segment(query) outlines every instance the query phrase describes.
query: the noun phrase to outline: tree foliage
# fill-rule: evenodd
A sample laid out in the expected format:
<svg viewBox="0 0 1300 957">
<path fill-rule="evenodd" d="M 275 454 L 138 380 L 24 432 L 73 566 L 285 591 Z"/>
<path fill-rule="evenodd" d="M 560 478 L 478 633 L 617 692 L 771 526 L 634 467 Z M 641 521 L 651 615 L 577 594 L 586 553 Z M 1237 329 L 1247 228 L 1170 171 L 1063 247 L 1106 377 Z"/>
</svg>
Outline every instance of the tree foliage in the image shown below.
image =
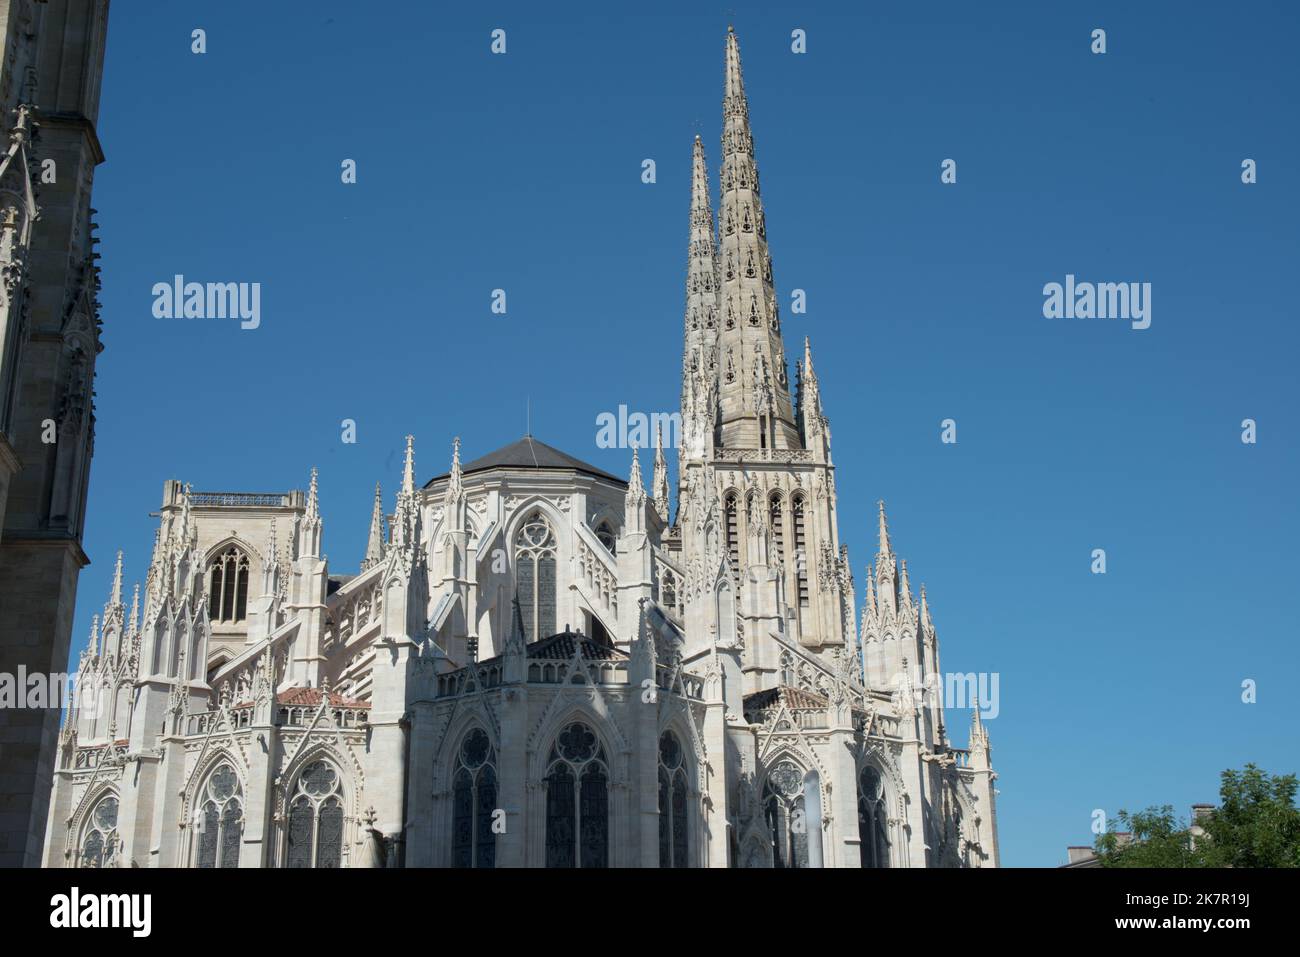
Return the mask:
<svg viewBox="0 0 1300 957">
<path fill-rule="evenodd" d="M 1300 867 L 1300 809 L 1296 808 L 1297 779 L 1294 774 L 1274 777 L 1251 763 L 1240 771 L 1226 770 L 1221 775 L 1220 805 L 1195 823 L 1203 832 L 1197 836 L 1189 823 L 1176 817 L 1171 806 L 1152 807 L 1136 812 L 1121 811 L 1118 816 L 1122 829 L 1132 835 L 1127 841 L 1112 829 L 1096 838 L 1095 850 L 1100 865 L 1107 867 L 1170 868 L 1201 867 L 1232 867 L 1265 868 Z"/>
</svg>

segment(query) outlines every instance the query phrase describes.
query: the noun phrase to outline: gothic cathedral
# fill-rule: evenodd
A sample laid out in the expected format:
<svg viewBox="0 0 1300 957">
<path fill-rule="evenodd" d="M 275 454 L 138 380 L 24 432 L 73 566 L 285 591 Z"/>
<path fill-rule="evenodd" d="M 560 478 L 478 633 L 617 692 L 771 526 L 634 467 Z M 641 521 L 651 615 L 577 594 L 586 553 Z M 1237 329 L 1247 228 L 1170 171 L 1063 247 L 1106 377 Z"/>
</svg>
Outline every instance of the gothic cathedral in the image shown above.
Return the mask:
<svg viewBox="0 0 1300 957">
<path fill-rule="evenodd" d="M 626 482 L 529 436 L 465 464 L 457 440 L 448 472 L 418 486 L 410 437 L 394 512 L 386 515 L 376 488 L 367 551 L 355 573 L 334 572 L 324 559 L 315 470 L 306 493 L 201 492 L 168 480 L 148 576 L 126 607 L 120 556 L 111 595 L 79 666 L 78 696 L 59 738 L 45 855 L 46 866 L 285 867 L 984 867 L 998 865 L 994 779 L 988 737 L 975 707 L 968 750 L 951 746 L 940 695 L 938 642 L 923 587 L 915 599 L 879 506 L 879 547 L 858 614 L 846 547 L 840 543 L 829 425 L 807 339 L 789 382 L 736 35 L 728 31 L 717 229 L 701 141 L 694 142 L 676 514 L 671 515 L 668 459 L 659 440 L 647 492 L 635 450 Z"/>
</svg>

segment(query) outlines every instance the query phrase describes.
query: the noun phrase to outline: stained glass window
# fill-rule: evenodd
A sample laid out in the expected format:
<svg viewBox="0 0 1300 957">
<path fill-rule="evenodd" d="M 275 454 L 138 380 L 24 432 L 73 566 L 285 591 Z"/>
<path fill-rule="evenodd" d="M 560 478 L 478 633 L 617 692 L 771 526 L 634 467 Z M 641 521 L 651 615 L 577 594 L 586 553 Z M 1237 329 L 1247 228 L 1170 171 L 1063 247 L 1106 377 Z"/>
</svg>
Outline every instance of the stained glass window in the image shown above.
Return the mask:
<svg viewBox="0 0 1300 957">
<path fill-rule="evenodd" d="M 556 540 L 552 529 L 540 512 L 536 512 L 521 527 L 515 538 L 516 589 L 518 594 L 526 639 L 532 641 L 555 634 L 557 592 L 556 585 Z"/>
<path fill-rule="evenodd" d="M 89 816 L 82 835 L 80 855 L 80 866 L 87 868 L 99 868 L 113 866 L 114 857 L 116 853 L 118 836 L 116 832 L 119 806 L 117 798 L 110 794 L 101 798 Z"/>
<path fill-rule="evenodd" d="M 659 741 L 659 825 L 660 867 L 689 867 L 689 834 L 687 780 L 681 745 L 674 732 L 664 732 Z"/>
<path fill-rule="evenodd" d="M 295 796 L 291 802 L 287 832 L 286 865 L 291 868 L 338 868 L 343 866 L 344 826 L 344 807 L 340 775 L 334 766 L 325 761 L 314 761 L 303 770 L 296 781 Z"/>
<path fill-rule="evenodd" d="M 579 866 L 585 868 L 604 868 L 609 866 L 609 815 L 608 800 L 609 772 L 604 750 L 594 732 L 580 721 L 569 725 L 559 734 L 550 754 L 547 777 L 546 848 L 546 866 L 560 868 Z"/>
<path fill-rule="evenodd" d="M 881 777 L 875 767 L 864 767 L 858 779 L 858 805 L 860 852 L 861 867 L 866 868 L 887 868 L 889 864 L 889 845 L 887 835 L 887 814 Z"/>
<path fill-rule="evenodd" d="M 237 775 L 232 765 L 224 762 L 212 772 L 198 797 L 199 809 L 195 819 L 196 831 L 195 867 L 203 868 L 238 868 L 243 822 L 242 789 Z"/>
<path fill-rule="evenodd" d="M 315 867 L 319 868 L 334 869 L 341 867 L 343 816 L 343 808 L 341 800 L 337 795 L 328 798 L 321 805 L 319 814 L 318 837 L 318 844 Z"/>
<path fill-rule="evenodd" d="M 497 800 L 497 782 L 494 763 L 495 753 L 487 734 L 481 729 L 475 728 L 464 739 L 457 755 L 457 770 L 453 778 L 452 866 L 460 868 L 493 868 L 495 864 L 495 836 L 493 824 Z"/>
<path fill-rule="evenodd" d="M 248 556 L 240 549 L 233 545 L 214 559 L 209 567 L 209 619 L 215 622 L 236 622 L 244 620 L 246 616 L 249 568 Z"/>
<path fill-rule="evenodd" d="M 806 818 L 803 794 L 803 772 L 789 760 L 779 762 L 770 772 L 763 790 L 763 803 L 765 818 L 772 837 L 774 866 L 780 868 L 807 868 L 809 864 L 807 829 L 809 825 Z"/>
</svg>

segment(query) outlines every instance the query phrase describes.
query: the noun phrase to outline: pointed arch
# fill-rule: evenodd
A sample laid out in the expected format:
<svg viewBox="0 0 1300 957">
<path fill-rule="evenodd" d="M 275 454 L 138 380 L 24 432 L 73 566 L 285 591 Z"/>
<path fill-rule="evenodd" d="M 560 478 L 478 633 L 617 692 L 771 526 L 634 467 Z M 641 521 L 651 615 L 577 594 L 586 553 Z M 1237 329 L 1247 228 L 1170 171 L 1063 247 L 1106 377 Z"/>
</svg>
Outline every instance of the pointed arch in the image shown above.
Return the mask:
<svg viewBox="0 0 1300 957">
<path fill-rule="evenodd" d="M 204 559 L 205 586 L 208 594 L 208 618 L 212 623 L 234 624 L 247 620 L 249 583 L 253 568 L 252 556 L 257 552 L 240 540 L 231 536 L 209 550 Z"/>
<path fill-rule="evenodd" d="M 574 720 L 563 727 L 546 752 L 546 772 L 543 782 L 545 797 L 545 866 L 549 868 L 605 868 L 610 866 L 611 834 L 611 786 L 613 775 L 608 752 L 596 730 L 586 721 Z"/>
<path fill-rule="evenodd" d="M 479 723 L 471 723 L 456 741 L 450 777 L 451 791 L 451 866 L 459 868 L 494 868 L 496 857 L 496 831 L 494 827 L 497 811 L 498 785 L 497 752 L 490 734 Z"/>
<path fill-rule="evenodd" d="M 355 821 L 359 787 L 349 770 L 351 766 L 347 758 L 324 741 L 306 748 L 294 757 L 282 775 L 278 798 L 280 803 L 278 847 L 280 853 L 279 866 L 287 868 L 338 868 L 348 866 L 349 849 L 352 842 L 348 824 Z"/>
<path fill-rule="evenodd" d="M 191 803 L 195 809 L 192 822 L 194 834 L 190 849 L 192 866 L 199 868 L 237 868 L 239 864 L 246 804 L 244 782 L 238 769 L 239 763 L 223 752 L 218 752 L 216 761 L 210 762 L 211 768 L 203 777 Z"/>
<path fill-rule="evenodd" d="M 75 824 L 75 867 L 96 869 L 116 866 L 121 842 L 118 830 L 120 799 L 116 789 L 106 784 L 92 800 L 86 802 L 84 812 Z"/>
</svg>

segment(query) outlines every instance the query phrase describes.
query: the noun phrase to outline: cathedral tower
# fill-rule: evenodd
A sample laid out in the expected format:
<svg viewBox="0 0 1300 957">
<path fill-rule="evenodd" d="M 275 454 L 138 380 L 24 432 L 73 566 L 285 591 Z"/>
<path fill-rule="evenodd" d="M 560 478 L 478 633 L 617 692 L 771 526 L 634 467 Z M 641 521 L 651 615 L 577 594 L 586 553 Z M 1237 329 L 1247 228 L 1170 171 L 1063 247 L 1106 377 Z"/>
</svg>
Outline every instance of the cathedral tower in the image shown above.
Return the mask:
<svg viewBox="0 0 1300 957">
<path fill-rule="evenodd" d="M 852 597 L 846 558 L 839 543 L 829 431 L 807 341 L 799 368 L 799 402 L 793 403 L 782 335 L 737 35 L 729 30 L 726 41 L 719 211 L 716 237 L 709 201 L 704 147 L 697 137 L 694 145 L 687 276 L 682 399 L 683 441 L 678 520 L 683 561 L 688 577 L 686 616 L 693 645 L 709 632 L 724 636 L 731 627 L 719 609 L 734 605 L 742 625 L 747 692 L 770 687 L 777 681 L 777 651 L 766 635 L 778 630 L 818 654 L 854 641 Z"/>
<path fill-rule="evenodd" d="M 0 603 L 6 622 L 0 637 L 0 673 L 52 676 L 67 671 L 78 572 L 89 561 L 81 545 L 94 432 L 93 381 L 100 341 L 97 258 L 90 202 L 95 168 L 104 159 L 96 132 L 109 0 L 0 0 L 0 135 L 7 141 L 0 149 L 0 391 Z M 55 755 L 59 707 L 0 708 L 0 867 L 39 864 Z"/>
</svg>

